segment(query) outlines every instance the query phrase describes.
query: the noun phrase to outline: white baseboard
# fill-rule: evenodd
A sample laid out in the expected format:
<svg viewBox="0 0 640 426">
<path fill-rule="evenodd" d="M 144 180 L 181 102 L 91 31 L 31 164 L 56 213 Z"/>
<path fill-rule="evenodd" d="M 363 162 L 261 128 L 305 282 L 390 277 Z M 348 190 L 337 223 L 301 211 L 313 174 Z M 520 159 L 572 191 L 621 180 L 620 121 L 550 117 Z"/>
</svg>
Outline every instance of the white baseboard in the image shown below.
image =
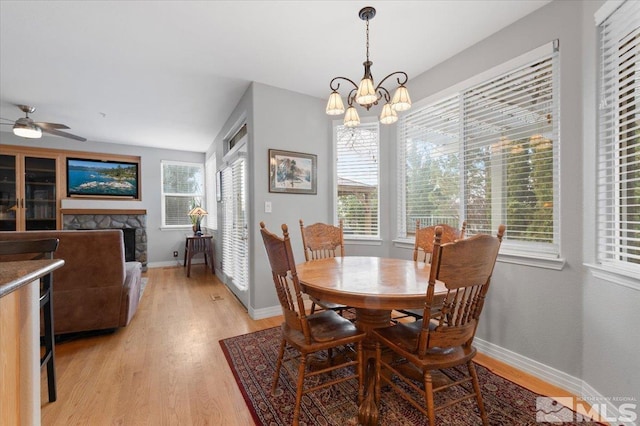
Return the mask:
<svg viewBox="0 0 640 426">
<path fill-rule="evenodd" d="M 248 311 L 249 316 L 253 319 L 256 320 L 268 318 L 275 316 L 282 315 L 282 309 L 280 305 L 279 305 L 258 309 L 249 308 Z"/>
<path fill-rule="evenodd" d="M 618 407 L 614 404 L 612 400 L 602 395 L 595 389 L 581 379 L 575 377 L 556 369 L 489 342 L 476 338 L 473 343 L 476 347 L 478 351 L 484 354 L 565 390 L 581 398 L 585 401 L 591 403 L 606 404 L 606 417 L 618 424 L 628 426 L 636 426 L 635 421 L 621 421 Z M 599 411 L 604 415 L 605 411 Z"/>
</svg>

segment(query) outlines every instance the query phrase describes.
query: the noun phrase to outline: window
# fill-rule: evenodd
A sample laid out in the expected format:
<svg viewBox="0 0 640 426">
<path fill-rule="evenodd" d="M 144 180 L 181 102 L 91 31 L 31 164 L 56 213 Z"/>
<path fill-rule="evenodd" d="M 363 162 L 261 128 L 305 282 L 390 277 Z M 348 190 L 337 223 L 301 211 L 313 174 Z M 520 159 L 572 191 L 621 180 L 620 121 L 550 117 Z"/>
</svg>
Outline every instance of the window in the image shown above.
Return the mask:
<svg viewBox="0 0 640 426">
<path fill-rule="evenodd" d="M 194 206 L 204 206 L 205 199 L 204 194 L 204 164 L 169 161 L 162 161 L 162 227 L 183 227 L 192 225 L 188 213 Z"/>
<path fill-rule="evenodd" d="M 506 73 L 502 70 L 480 84 L 461 84 L 462 89 L 401 117 L 399 129 L 399 209 L 399 238 L 414 235 L 416 220 L 423 227 L 445 222 L 457 228 L 466 219 L 468 233 L 495 233 L 500 223 L 507 225 L 505 246 L 552 257 L 559 256 L 558 227 L 558 169 L 557 46 L 556 42 L 519 58 L 517 66 L 509 65 Z"/>
<path fill-rule="evenodd" d="M 600 93 L 597 186 L 598 259 L 603 265 L 632 270 L 637 274 L 640 270 L 640 119 L 638 114 L 640 101 L 640 2 L 626 1 L 613 12 L 601 18 L 597 16 L 601 40 L 601 82 Z M 603 8 L 609 7 L 613 3 L 609 2 Z"/>
<path fill-rule="evenodd" d="M 336 175 L 337 195 L 336 206 L 338 219 L 343 220 L 345 238 L 355 238 L 368 239 L 379 238 L 379 198 L 378 194 L 379 180 L 379 131 L 378 122 L 373 123 L 362 123 L 359 127 L 352 128 L 336 124 L 335 129 Z"/>
</svg>

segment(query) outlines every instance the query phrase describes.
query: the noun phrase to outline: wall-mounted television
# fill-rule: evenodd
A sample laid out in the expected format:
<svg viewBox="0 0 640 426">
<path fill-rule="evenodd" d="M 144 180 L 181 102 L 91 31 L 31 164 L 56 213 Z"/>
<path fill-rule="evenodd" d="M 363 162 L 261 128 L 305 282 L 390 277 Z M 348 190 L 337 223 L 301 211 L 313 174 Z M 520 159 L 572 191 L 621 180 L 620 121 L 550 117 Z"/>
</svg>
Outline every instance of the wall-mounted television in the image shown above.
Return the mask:
<svg viewBox="0 0 640 426">
<path fill-rule="evenodd" d="M 105 160 L 98 160 L 75 158 L 66 158 L 67 182 L 67 196 L 125 197 L 137 199 L 139 194 L 139 163 Z"/>
</svg>

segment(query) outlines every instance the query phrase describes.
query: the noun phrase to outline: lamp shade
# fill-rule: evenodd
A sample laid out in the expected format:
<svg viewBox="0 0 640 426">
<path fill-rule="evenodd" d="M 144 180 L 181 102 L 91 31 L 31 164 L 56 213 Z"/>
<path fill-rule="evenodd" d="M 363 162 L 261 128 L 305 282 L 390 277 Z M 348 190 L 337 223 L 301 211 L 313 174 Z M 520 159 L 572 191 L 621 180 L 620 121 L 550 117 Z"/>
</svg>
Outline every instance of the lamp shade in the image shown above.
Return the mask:
<svg viewBox="0 0 640 426">
<path fill-rule="evenodd" d="M 345 107 L 340 95 L 337 91 L 333 91 L 330 96 L 328 100 L 326 110 L 326 114 L 331 115 L 339 115 L 345 113 Z"/>
<path fill-rule="evenodd" d="M 396 112 L 392 107 L 391 103 L 386 103 L 383 107 L 380 117 L 380 122 L 384 124 L 391 124 L 395 123 L 398 119 L 397 113 Z"/>
<path fill-rule="evenodd" d="M 355 127 L 359 125 L 360 121 L 359 116 L 355 107 L 351 106 L 346 110 L 346 112 L 344 118 L 344 125 L 347 127 Z"/>
<path fill-rule="evenodd" d="M 206 211 L 199 206 L 198 206 L 194 208 L 187 214 L 190 216 L 203 216 L 208 214 Z"/>
<path fill-rule="evenodd" d="M 377 101 L 377 97 L 373 83 L 372 78 L 364 77 L 360 82 L 357 92 L 356 97 L 356 102 L 361 105 L 365 106 L 370 105 Z"/>
<path fill-rule="evenodd" d="M 28 138 L 41 138 L 42 132 L 40 128 L 32 124 L 28 123 L 24 123 L 16 122 L 13 128 L 13 133 L 17 136 Z"/>
<path fill-rule="evenodd" d="M 408 90 L 404 85 L 400 85 L 396 90 L 393 97 L 392 102 L 393 108 L 397 111 L 404 111 L 410 109 L 412 104 L 411 101 Z"/>
</svg>

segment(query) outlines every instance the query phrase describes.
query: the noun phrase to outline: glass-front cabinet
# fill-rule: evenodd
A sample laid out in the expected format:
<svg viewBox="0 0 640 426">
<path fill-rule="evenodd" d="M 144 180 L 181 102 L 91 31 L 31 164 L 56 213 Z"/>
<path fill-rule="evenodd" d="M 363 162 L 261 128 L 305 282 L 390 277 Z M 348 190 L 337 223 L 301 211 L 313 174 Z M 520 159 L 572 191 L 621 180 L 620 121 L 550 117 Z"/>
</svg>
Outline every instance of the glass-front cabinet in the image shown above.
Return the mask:
<svg viewBox="0 0 640 426">
<path fill-rule="evenodd" d="M 47 157 L 24 154 L 0 154 L 0 231 L 27 230 L 48 230 L 57 229 L 58 225 L 58 156 Z"/>
<path fill-rule="evenodd" d="M 17 213 L 19 206 L 17 183 L 16 176 L 17 176 L 16 161 L 16 157 L 11 155 L 0 155 L 0 231 L 13 231 L 17 230 Z"/>
</svg>

